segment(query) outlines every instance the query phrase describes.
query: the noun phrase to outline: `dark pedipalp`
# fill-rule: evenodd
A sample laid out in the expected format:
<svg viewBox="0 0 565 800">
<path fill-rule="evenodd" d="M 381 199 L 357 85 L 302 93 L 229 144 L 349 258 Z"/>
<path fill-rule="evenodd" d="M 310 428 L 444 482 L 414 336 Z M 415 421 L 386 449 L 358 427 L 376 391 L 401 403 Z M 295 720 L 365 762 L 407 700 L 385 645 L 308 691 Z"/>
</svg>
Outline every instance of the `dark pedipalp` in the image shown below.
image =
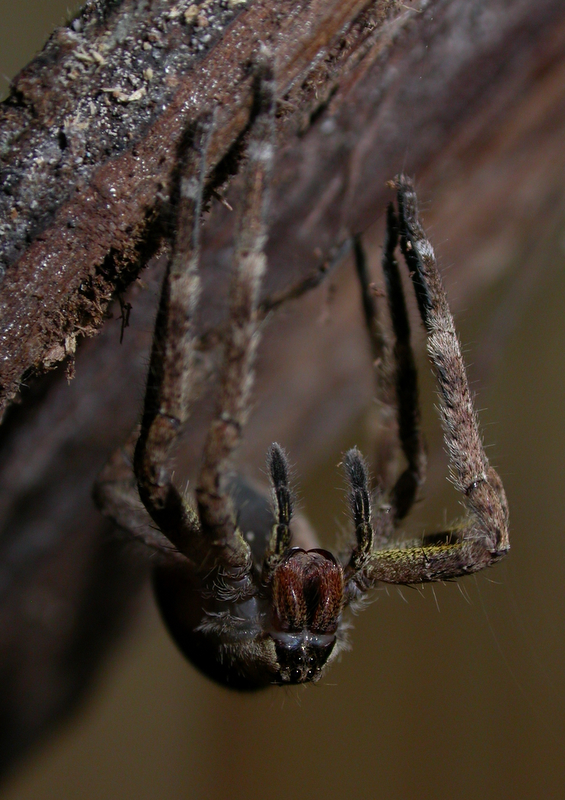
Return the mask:
<svg viewBox="0 0 565 800">
<path fill-rule="evenodd" d="M 267 457 L 267 461 L 272 483 L 278 519 L 279 524 L 288 525 L 291 519 L 293 510 L 292 494 L 289 485 L 289 471 L 288 462 L 283 449 L 277 443 L 273 443 L 269 449 Z"/>
<path fill-rule="evenodd" d="M 356 447 L 346 453 L 343 460 L 344 467 L 349 486 L 349 502 L 354 523 L 357 545 L 351 557 L 350 568 L 357 569 L 359 564 L 372 549 L 374 536 L 371 518 L 372 514 L 369 487 L 368 469 L 361 453 Z"/>
</svg>

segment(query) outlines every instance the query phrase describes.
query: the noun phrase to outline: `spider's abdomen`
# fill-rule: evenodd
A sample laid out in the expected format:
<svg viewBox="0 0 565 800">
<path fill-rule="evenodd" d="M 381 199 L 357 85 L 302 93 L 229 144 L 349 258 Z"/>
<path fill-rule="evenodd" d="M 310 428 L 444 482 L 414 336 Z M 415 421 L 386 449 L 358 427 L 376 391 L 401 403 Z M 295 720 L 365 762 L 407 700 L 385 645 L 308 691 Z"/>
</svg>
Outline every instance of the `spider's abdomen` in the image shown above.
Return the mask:
<svg viewBox="0 0 565 800">
<path fill-rule="evenodd" d="M 180 650 L 203 674 L 222 685 L 241 690 L 253 690 L 277 684 L 278 667 L 274 644 L 268 635 L 264 634 L 262 622 L 266 615 L 264 611 L 265 601 L 255 596 L 236 602 L 221 601 L 211 595 L 211 587 L 204 585 L 188 561 L 164 561 L 154 569 L 153 582 L 156 599 L 164 621 Z"/>
</svg>

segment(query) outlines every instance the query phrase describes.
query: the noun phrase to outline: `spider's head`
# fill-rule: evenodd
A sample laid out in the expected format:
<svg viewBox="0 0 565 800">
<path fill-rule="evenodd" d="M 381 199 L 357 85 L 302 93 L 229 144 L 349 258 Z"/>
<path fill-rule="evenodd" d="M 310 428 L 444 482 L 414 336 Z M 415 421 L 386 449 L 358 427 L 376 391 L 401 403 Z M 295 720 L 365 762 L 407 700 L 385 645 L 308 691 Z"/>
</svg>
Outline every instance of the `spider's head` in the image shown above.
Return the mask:
<svg viewBox="0 0 565 800">
<path fill-rule="evenodd" d="M 272 583 L 273 613 L 270 634 L 274 641 L 280 670 L 278 684 L 295 684 L 319 680 L 323 668 L 336 644 L 338 626 L 343 605 L 344 578 L 342 568 L 330 552 L 320 549 L 306 551 L 300 548 L 292 548 L 274 571 Z"/>
</svg>

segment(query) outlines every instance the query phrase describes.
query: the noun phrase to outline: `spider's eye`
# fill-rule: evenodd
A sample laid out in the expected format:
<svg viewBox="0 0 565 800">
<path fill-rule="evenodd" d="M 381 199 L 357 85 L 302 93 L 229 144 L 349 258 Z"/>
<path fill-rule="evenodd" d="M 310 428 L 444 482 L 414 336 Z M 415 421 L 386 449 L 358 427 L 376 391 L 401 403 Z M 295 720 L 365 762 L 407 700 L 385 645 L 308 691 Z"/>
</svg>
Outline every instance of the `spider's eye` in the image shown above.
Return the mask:
<svg viewBox="0 0 565 800">
<path fill-rule="evenodd" d="M 336 637 L 330 635 L 322 637 L 304 632 L 297 644 L 296 636 L 291 639 L 289 635 L 280 634 L 274 636 L 276 651 L 280 669 L 280 684 L 298 684 L 317 679 L 321 675 L 321 671 L 336 644 Z"/>
</svg>

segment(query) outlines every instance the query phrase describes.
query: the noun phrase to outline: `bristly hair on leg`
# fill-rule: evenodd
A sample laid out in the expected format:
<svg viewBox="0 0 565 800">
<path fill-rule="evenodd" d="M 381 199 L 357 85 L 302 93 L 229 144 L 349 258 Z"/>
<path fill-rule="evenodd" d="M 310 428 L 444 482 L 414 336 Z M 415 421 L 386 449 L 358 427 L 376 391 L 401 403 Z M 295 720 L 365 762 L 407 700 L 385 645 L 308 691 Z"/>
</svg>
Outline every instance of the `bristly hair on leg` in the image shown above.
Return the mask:
<svg viewBox="0 0 565 800">
<path fill-rule="evenodd" d="M 259 337 L 257 310 L 260 287 L 266 268 L 265 246 L 267 235 L 267 216 L 270 182 L 273 165 L 274 151 L 276 94 L 272 58 L 262 50 L 256 73 L 256 101 L 251 128 L 247 162 L 244 167 L 244 187 L 235 244 L 233 276 L 230 293 L 230 312 L 220 379 L 219 401 L 214 419 L 209 429 L 196 489 L 199 518 L 211 541 L 229 542 L 226 551 L 235 571 L 248 570 L 249 550 L 237 528 L 237 521 L 232 499 L 226 485 L 226 477 L 232 455 L 239 443 L 249 410 L 249 399 L 254 377 L 253 368 Z"/>
<path fill-rule="evenodd" d="M 283 448 L 277 443 L 273 443 L 268 451 L 267 458 L 267 463 L 272 484 L 273 496 L 279 524 L 289 524 L 293 513 L 293 498 L 289 483 L 289 469 L 287 456 Z"/>
<path fill-rule="evenodd" d="M 368 472 L 368 467 L 361 453 L 356 447 L 346 452 L 343 461 L 344 468 L 348 482 L 349 494 L 349 503 L 353 519 L 356 539 L 356 545 L 353 550 L 348 568 L 355 571 L 359 570 L 360 566 L 372 550 L 374 538 L 374 533 L 372 523 L 372 511 Z"/>
</svg>

